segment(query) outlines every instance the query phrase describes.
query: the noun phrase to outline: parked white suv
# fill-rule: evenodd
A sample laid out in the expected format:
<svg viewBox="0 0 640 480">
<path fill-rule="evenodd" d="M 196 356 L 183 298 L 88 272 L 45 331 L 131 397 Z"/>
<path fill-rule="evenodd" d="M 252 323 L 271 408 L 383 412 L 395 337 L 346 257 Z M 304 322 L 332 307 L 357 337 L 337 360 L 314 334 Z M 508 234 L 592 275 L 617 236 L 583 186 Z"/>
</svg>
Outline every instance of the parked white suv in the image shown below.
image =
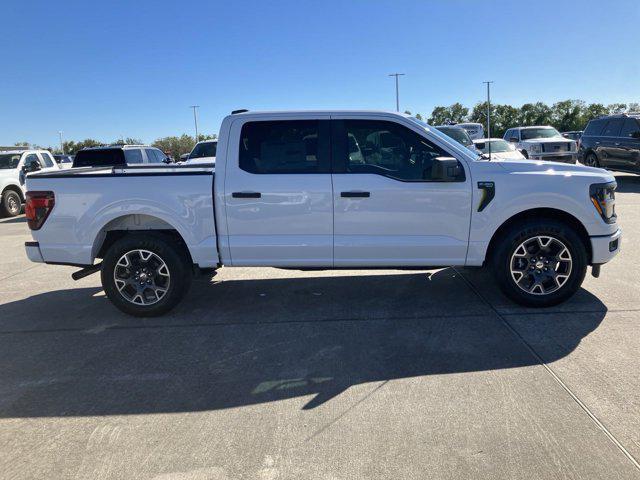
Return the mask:
<svg viewBox="0 0 640 480">
<path fill-rule="evenodd" d="M 5 216 L 15 216 L 20 213 L 22 204 L 25 200 L 25 174 L 23 167 L 28 171 L 58 171 L 59 167 L 49 152 L 45 150 L 17 150 L 13 151 L 4 151 L 0 152 L 0 215 Z"/>
<path fill-rule="evenodd" d="M 519 127 L 508 129 L 505 133 L 503 139 L 516 145 L 516 148 L 521 151 L 526 158 L 534 160 L 541 160 L 575 164 L 577 159 L 577 146 L 575 141 L 565 138 L 554 128 L 550 126 L 532 126 L 528 127 Z"/>
<path fill-rule="evenodd" d="M 362 111 L 297 111 L 289 112 L 244 112 L 225 117 L 219 133 L 220 147 L 215 169 L 206 165 L 169 165 L 61 170 L 28 176 L 27 220 L 34 239 L 26 244 L 27 257 L 36 262 L 74 264 L 82 267 L 74 279 L 99 271 L 107 297 L 124 312 L 140 316 L 162 315 L 176 305 L 188 290 L 194 269 L 260 266 L 308 269 L 429 268 L 487 265 L 504 292 L 516 302 L 535 307 L 551 306 L 566 300 L 579 289 L 589 265 L 594 275 L 619 252 L 621 235 L 615 212 L 615 178 L 607 171 L 583 166 L 522 161 L 490 161 L 427 124 L 409 116 L 390 112 Z"/>
</svg>

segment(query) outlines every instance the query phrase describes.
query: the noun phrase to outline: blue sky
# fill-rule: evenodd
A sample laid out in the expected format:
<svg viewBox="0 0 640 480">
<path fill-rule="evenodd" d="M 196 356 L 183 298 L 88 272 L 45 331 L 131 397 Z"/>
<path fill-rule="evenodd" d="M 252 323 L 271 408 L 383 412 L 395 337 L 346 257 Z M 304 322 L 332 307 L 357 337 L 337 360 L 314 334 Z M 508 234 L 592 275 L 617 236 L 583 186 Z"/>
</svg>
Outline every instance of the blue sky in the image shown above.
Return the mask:
<svg viewBox="0 0 640 480">
<path fill-rule="evenodd" d="M 124 134 L 150 142 L 160 136 L 194 132 L 190 104 L 200 104 L 200 131 L 216 133 L 223 117 L 234 109 L 395 108 L 394 80 L 386 75 L 398 71 L 407 74 L 401 78 L 401 108 L 428 115 L 434 106 L 460 102 L 471 107 L 484 96 L 483 80 L 494 80 L 493 101 L 518 105 L 530 101 L 552 102 L 570 97 L 605 103 L 640 101 L 640 0 L 513 1 L 447 0 L 404 1 L 400 0 L 170 2 L 165 0 L 120 2 L 4 0 L 0 8 L 3 36 L 0 46 L 3 72 L 0 81 L 0 145 L 23 141 L 55 146 L 61 129 L 66 139 L 94 138 L 109 142 Z"/>
</svg>

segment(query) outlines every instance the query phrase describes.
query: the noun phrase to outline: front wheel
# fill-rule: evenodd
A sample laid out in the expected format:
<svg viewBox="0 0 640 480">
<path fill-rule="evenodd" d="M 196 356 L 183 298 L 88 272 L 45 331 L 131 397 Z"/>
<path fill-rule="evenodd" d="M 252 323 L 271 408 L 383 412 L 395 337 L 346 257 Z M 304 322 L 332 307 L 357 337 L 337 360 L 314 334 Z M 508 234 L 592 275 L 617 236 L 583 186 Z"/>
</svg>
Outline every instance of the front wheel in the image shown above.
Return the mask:
<svg viewBox="0 0 640 480">
<path fill-rule="evenodd" d="M 501 290 L 511 299 L 520 304 L 532 307 L 546 307 L 559 304 L 571 297 L 580 287 L 585 277 L 588 260 L 585 245 L 577 234 L 566 224 L 552 219 L 523 222 L 515 225 L 507 231 L 500 242 L 493 258 L 493 270 Z"/>
<path fill-rule="evenodd" d="M 108 297 L 116 307 L 127 314 L 139 317 L 149 317 L 162 315 L 176 306 L 188 291 L 191 282 L 192 272 L 189 258 L 183 246 L 168 236 L 152 234 L 131 234 L 117 241 L 109 249 L 104 257 L 101 273 L 102 285 Z"/>
</svg>

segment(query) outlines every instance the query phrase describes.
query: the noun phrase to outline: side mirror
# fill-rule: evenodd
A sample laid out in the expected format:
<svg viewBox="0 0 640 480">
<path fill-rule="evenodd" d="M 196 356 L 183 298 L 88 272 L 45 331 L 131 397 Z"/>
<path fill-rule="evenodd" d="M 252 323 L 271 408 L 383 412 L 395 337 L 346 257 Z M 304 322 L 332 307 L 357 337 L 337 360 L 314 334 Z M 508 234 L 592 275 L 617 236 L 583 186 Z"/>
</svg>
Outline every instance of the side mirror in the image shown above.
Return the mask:
<svg viewBox="0 0 640 480">
<path fill-rule="evenodd" d="M 518 138 L 516 137 L 510 137 L 509 140 L 509 142 L 516 143 L 518 143 Z"/>
<path fill-rule="evenodd" d="M 38 162 L 33 162 L 25 165 L 22 167 L 22 171 L 26 174 L 36 172 L 42 169 Z"/>
<path fill-rule="evenodd" d="M 165 160 L 164 158 L 163 163 L 168 164 L 172 163 L 170 159 L 171 158 L 165 157 Z"/>
<path fill-rule="evenodd" d="M 452 182 L 457 180 L 461 172 L 461 167 L 457 159 L 450 157 L 437 157 L 432 161 L 431 176 L 431 180 L 446 182 Z"/>
</svg>

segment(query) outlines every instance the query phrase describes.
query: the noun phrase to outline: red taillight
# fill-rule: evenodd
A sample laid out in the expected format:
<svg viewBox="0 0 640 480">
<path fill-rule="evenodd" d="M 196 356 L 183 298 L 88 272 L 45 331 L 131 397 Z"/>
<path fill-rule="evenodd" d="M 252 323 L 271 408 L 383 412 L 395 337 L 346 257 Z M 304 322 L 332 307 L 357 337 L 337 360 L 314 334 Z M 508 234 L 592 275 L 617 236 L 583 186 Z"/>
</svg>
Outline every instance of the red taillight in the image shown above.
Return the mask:
<svg viewBox="0 0 640 480">
<path fill-rule="evenodd" d="M 50 191 L 28 191 L 26 194 L 25 217 L 26 216 L 28 225 L 31 230 L 37 230 L 41 228 L 55 205 L 55 199 L 54 192 Z"/>
</svg>

